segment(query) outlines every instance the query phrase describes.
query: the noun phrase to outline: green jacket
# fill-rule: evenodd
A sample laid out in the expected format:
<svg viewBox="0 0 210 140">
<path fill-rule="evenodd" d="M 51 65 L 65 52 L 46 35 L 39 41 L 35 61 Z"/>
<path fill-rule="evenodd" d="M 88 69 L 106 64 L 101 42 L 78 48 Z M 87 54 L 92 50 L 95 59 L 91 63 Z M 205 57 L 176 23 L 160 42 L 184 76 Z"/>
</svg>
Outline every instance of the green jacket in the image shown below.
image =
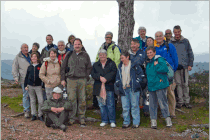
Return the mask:
<svg viewBox="0 0 210 140">
<path fill-rule="evenodd" d="M 116 43 L 112 41 L 112 44 L 108 47 L 107 52 L 107 58 L 109 58 L 113 61 L 114 61 L 117 67 L 118 67 L 118 66 L 120 62 L 120 51 L 118 47 L 116 46 L 113 51 L 112 48 L 115 44 Z M 103 43 L 99 50 L 102 49 L 104 49 L 105 45 L 105 43 Z M 99 59 L 98 52 L 96 58 L 95 62 L 97 62 Z"/>
<path fill-rule="evenodd" d="M 60 98 L 56 100 L 57 99 L 52 99 L 44 101 L 44 103 L 42 107 L 41 108 L 41 109 L 44 113 L 51 112 L 51 107 L 55 107 L 57 108 L 64 107 L 64 110 L 67 111 L 72 111 L 72 105 L 69 100 L 64 100 L 62 97 Z"/>
<path fill-rule="evenodd" d="M 155 57 L 154 57 L 150 60 L 151 61 L 147 63 L 146 70 L 147 77 L 148 83 L 148 91 L 154 91 L 158 90 L 163 89 L 169 86 L 169 82 L 167 76 L 168 68 L 166 64 L 166 60 L 162 57 L 158 56 L 160 55 L 155 55 Z M 158 63 L 155 67 L 154 62 L 157 61 L 158 61 Z"/>
</svg>

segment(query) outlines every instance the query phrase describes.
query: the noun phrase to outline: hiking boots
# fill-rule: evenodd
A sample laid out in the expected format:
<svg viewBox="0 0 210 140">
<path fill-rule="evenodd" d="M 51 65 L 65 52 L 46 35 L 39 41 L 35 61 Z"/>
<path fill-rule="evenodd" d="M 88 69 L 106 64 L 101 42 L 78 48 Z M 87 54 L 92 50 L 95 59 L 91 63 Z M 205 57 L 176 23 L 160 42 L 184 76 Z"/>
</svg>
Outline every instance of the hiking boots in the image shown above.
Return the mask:
<svg viewBox="0 0 210 140">
<path fill-rule="evenodd" d="M 63 124 L 60 126 L 61 131 L 62 129 L 64 133 L 65 132 L 66 132 L 67 127 Z"/>
<path fill-rule="evenodd" d="M 157 121 L 154 119 L 152 119 L 151 122 L 151 128 L 153 129 L 157 129 Z"/>
<path fill-rule="evenodd" d="M 192 107 L 189 103 L 185 103 L 184 106 L 189 109 L 193 108 Z"/>
<path fill-rule="evenodd" d="M 165 119 L 166 123 L 166 127 L 172 127 L 172 122 L 170 117 L 168 117 Z"/>
<path fill-rule="evenodd" d="M 33 121 L 37 119 L 36 115 L 33 115 L 31 121 Z"/>
<path fill-rule="evenodd" d="M 24 114 L 25 119 L 26 118 L 30 118 L 30 114 L 29 111 L 25 111 Z"/>
<path fill-rule="evenodd" d="M 39 120 L 43 122 L 44 122 L 43 116 L 37 118 L 39 119 Z"/>
<path fill-rule="evenodd" d="M 182 104 L 177 103 L 176 105 L 177 106 L 175 107 L 180 109 L 182 106 Z"/>
<path fill-rule="evenodd" d="M 122 127 L 124 129 L 128 128 L 130 125 L 128 124 L 123 124 Z"/>
<path fill-rule="evenodd" d="M 134 128 L 134 129 L 139 127 L 139 125 L 133 125 L 132 128 Z"/>
</svg>

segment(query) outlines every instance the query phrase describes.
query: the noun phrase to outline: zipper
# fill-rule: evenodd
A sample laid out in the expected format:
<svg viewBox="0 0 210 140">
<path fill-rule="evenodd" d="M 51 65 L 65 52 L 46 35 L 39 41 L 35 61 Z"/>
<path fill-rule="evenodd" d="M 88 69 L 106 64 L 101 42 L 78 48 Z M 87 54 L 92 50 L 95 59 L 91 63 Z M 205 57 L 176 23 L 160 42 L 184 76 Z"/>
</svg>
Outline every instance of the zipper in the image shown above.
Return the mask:
<svg viewBox="0 0 210 140">
<path fill-rule="evenodd" d="M 35 66 L 34 68 L 34 87 L 35 85 Z"/>
</svg>

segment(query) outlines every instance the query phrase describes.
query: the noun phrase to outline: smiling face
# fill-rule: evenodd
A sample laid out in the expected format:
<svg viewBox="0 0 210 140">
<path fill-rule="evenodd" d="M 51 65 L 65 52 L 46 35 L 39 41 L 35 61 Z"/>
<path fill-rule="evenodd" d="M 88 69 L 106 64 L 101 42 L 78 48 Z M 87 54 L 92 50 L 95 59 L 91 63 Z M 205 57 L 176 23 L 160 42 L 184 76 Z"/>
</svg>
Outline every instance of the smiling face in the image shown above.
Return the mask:
<svg viewBox="0 0 210 140">
<path fill-rule="evenodd" d="M 146 44 L 147 42 L 147 46 L 153 46 L 154 45 L 154 41 L 150 38 L 148 38 Z"/>
<path fill-rule="evenodd" d="M 53 99 L 58 99 L 62 96 L 61 95 L 60 93 L 55 93 L 54 91 L 53 95 Z"/>
<path fill-rule="evenodd" d="M 107 57 L 106 53 L 100 53 L 99 56 L 99 60 L 104 62 L 105 60 L 106 62 Z"/>
<path fill-rule="evenodd" d="M 150 50 L 147 51 L 147 55 L 149 59 L 151 59 L 155 56 L 156 52 L 152 52 L 154 51 L 150 49 Z"/>
<path fill-rule="evenodd" d="M 57 54 L 52 51 L 50 53 L 50 58 L 53 62 L 56 58 Z"/>
<path fill-rule="evenodd" d="M 81 51 L 82 47 L 82 45 L 80 41 L 79 40 L 75 40 L 74 43 L 74 51 L 75 49 L 76 53 L 79 53 Z"/>
<path fill-rule="evenodd" d="M 75 37 L 72 37 L 70 40 L 70 42 L 72 45 L 75 39 Z"/>
<path fill-rule="evenodd" d="M 106 35 L 105 39 L 107 44 L 110 44 L 112 41 L 112 37 L 109 33 L 108 35 Z"/>
<path fill-rule="evenodd" d="M 140 44 L 133 41 L 131 41 L 131 48 L 133 52 L 137 52 L 139 48 Z"/>
<path fill-rule="evenodd" d="M 120 58 L 123 64 L 124 64 L 129 61 L 129 56 L 125 57 L 127 56 L 121 55 Z"/>
<path fill-rule="evenodd" d="M 173 34 L 174 32 L 175 39 L 178 40 L 181 38 L 181 30 L 179 29 L 174 29 Z"/>
<path fill-rule="evenodd" d="M 28 45 L 27 44 L 23 44 L 21 48 L 21 52 L 25 55 L 29 54 L 28 53 Z"/>
<path fill-rule="evenodd" d="M 145 30 L 141 30 L 140 29 L 139 34 L 142 39 L 145 39 L 146 35 L 146 31 Z"/>
<path fill-rule="evenodd" d="M 38 47 L 35 45 L 33 45 L 32 48 L 32 52 L 34 52 L 38 51 Z"/>
<path fill-rule="evenodd" d="M 31 56 L 31 60 L 33 64 L 36 64 L 38 59 L 37 58 L 36 54 L 34 54 Z"/>
<path fill-rule="evenodd" d="M 51 36 L 47 36 L 46 39 L 47 44 L 50 45 L 52 44 L 53 40 Z"/>
<path fill-rule="evenodd" d="M 164 39 L 164 37 L 162 33 L 163 32 L 158 32 L 155 34 L 155 38 L 158 44 L 162 44 Z"/>
<path fill-rule="evenodd" d="M 62 51 L 65 49 L 65 44 L 63 42 L 59 42 L 58 44 L 58 48 L 61 52 Z"/>
</svg>

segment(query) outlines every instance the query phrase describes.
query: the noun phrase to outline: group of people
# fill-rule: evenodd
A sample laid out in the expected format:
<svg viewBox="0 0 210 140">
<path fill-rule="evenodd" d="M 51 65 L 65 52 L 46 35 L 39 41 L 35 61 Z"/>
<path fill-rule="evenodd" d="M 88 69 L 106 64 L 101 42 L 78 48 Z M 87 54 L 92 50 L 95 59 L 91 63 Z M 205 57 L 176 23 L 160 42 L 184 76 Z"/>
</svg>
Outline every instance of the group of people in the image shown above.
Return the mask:
<svg viewBox="0 0 210 140">
<path fill-rule="evenodd" d="M 28 44 L 21 44 L 21 50 L 14 60 L 12 68 L 12 73 L 16 83 L 20 82 L 23 92 L 23 105 L 26 119 L 30 117 L 29 111 L 31 106 L 32 121 L 37 119 L 36 101 L 36 95 L 38 100 L 38 119 L 45 122 L 46 126 L 54 128 L 59 128 L 66 132 L 66 124 L 74 125 L 76 118 L 76 114 L 78 114 L 80 125 L 85 127 L 86 97 L 86 85 L 90 75 L 94 79 L 93 96 L 93 104 L 92 108 L 100 108 L 101 116 L 101 122 L 100 126 L 102 127 L 110 123 L 111 128 L 116 127 L 116 106 L 118 97 L 120 97 L 123 111 L 123 124 L 122 128 L 128 128 L 131 124 L 131 115 L 133 122 L 132 128 L 138 128 L 140 124 L 140 96 L 143 96 L 143 112 L 146 117 L 150 116 L 151 122 L 151 128 L 157 128 L 157 108 L 159 103 L 163 118 L 165 118 L 167 128 L 172 126 L 171 118 L 176 119 L 175 107 L 181 108 L 183 106 L 191 109 L 188 84 L 189 72 L 193 66 L 194 57 L 191 46 L 188 40 L 181 35 L 181 27 L 178 25 L 173 28 L 174 38 L 170 29 L 166 29 L 165 35 L 160 31 L 155 32 L 155 40 L 151 37 L 146 36 L 146 27 L 139 27 L 138 32 L 139 36 L 132 39 L 131 43 L 130 50 L 123 50 L 112 41 L 113 33 L 108 31 L 105 35 L 105 41 L 101 46 L 97 54 L 95 64 L 91 65 L 90 58 L 83 45 L 81 40 L 72 35 L 69 36 L 67 45 L 62 41 L 58 41 L 57 45 L 53 44 L 53 39 L 52 35 L 46 35 L 47 46 L 43 48 L 41 54 L 38 51 L 39 47 L 39 43 L 34 43 L 31 51 L 28 53 Z M 173 69 L 174 73 L 174 79 L 170 84 L 167 76 L 168 70 L 167 63 L 169 63 Z M 67 87 L 68 99 L 64 99 L 62 95 L 64 87 Z M 177 104 L 174 91 L 177 86 Z M 149 105 L 146 104 L 147 96 L 149 92 Z"/>
</svg>

